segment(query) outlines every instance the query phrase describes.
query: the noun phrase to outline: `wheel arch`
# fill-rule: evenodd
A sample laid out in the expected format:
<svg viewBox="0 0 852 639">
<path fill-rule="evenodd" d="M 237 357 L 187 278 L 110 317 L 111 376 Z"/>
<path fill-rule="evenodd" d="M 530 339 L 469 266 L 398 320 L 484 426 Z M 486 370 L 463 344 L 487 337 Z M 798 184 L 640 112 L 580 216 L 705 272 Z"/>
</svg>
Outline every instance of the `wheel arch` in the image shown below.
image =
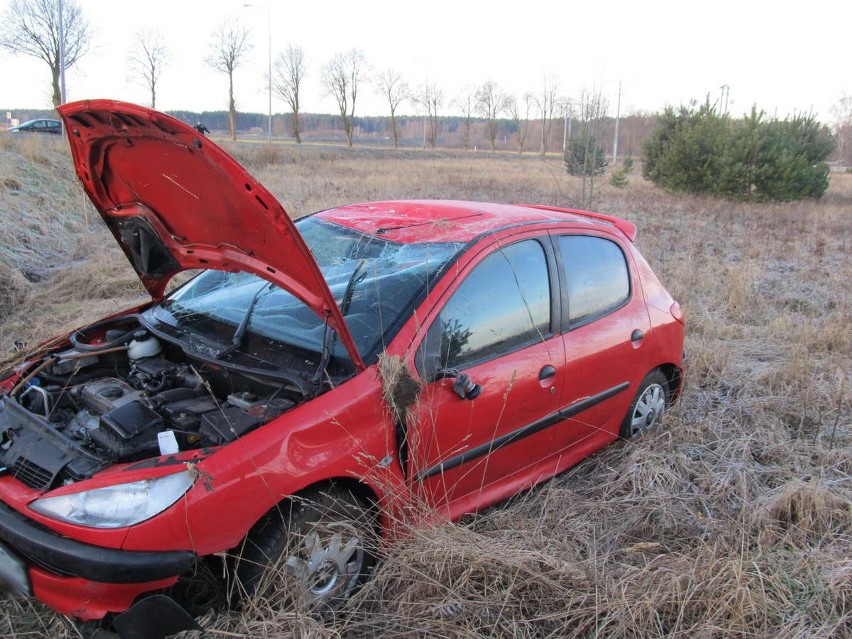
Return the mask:
<svg viewBox="0 0 852 639">
<path fill-rule="evenodd" d="M 682 369 L 676 365 L 671 363 L 668 363 L 657 366 L 655 370 L 659 370 L 666 377 L 667 383 L 667 397 L 669 405 L 675 401 L 681 394 L 683 383 L 683 376 Z"/>
<path fill-rule="evenodd" d="M 248 534 L 262 521 L 273 512 L 277 510 L 280 515 L 285 516 L 289 511 L 294 501 L 314 493 L 320 493 L 334 487 L 338 487 L 347 490 L 357 498 L 365 503 L 369 512 L 373 515 L 373 523 L 378 538 L 381 538 L 384 525 L 379 496 L 370 485 L 353 477 L 330 477 L 305 486 L 294 493 L 285 496 L 259 517 L 257 521 L 252 524 Z"/>
</svg>

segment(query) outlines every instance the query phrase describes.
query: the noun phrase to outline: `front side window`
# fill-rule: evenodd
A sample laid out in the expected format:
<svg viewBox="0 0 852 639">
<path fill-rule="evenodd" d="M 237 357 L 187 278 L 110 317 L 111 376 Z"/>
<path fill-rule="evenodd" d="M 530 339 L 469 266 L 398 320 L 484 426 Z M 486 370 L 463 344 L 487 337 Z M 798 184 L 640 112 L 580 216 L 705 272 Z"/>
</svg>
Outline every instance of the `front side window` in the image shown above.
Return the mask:
<svg viewBox="0 0 852 639">
<path fill-rule="evenodd" d="M 619 246 L 612 241 L 597 237 L 577 235 L 578 236 L 561 236 L 558 242 L 566 275 L 568 293 L 569 321 L 571 325 L 582 323 L 614 310 L 628 300 L 630 293 L 630 281 L 625 257 Z"/>
<path fill-rule="evenodd" d="M 546 257 L 542 247 L 536 240 L 525 240 L 497 250 L 477 265 L 455 292 L 428 331 L 418 357 L 422 375 L 432 378 L 436 369 L 453 369 L 507 353 L 525 344 L 542 339 L 550 332 L 551 304 L 549 277 Z"/>
</svg>

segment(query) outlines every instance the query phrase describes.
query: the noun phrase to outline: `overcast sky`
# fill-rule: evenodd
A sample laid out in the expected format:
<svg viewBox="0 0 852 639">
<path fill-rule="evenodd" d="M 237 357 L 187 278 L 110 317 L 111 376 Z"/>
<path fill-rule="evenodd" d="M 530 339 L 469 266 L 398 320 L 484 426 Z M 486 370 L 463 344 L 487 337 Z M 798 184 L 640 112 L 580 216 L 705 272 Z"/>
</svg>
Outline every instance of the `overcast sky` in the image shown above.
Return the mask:
<svg viewBox="0 0 852 639">
<path fill-rule="evenodd" d="M 336 52 L 358 47 L 374 71 L 397 68 L 413 87 L 427 79 L 442 88 L 448 115 L 450 102 L 465 84 L 478 85 L 491 78 L 505 90 L 520 95 L 540 88 L 544 74 L 557 75 L 562 96 L 576 98 L 583 89 L 601 89 L 614 113 L 619 81 L 622 85 L 622 112 L 658 110 L 706 98 L 719 99 L 721 85 L 729 85 L 729 112 L 738 116 L 756 104 L 771 115 L 813 111 L 823 122 L 831 119 L 830 109 L 844 93 L 852 95 L 852 77 L 847 71 L 852 4 L 847 0 L 813 0 L 797 3 L 757 0 L 694 2 L 690 0 L 570 1 L 429 0 L 419 3 L 380 0 L 304 2 L 277 0 L 256 3 L 266 8 L 244 7 L 241 0 L 77 0 L 94 31 L 91 49 L 67 75 L 68 101 L 89 98 L 112 98 L 148 104 L 147 91 L 127 76 L 126 59 L 135 32 L 146 27 L 160 30 L 168 42 L 170 57 L 158 87 L 158 109 L 221 110 L 227 106 L 227 79 L 203 64 L 214 28 L 226 18 L 238 18 L 250 29 L 253 48 L 248 61 L 235 75 L 237 109 L 266 113 L 267 25 L 271 26 L 273 57 L 290 42 L 302 46 L 310 65 L 302 100 L 305 112 L 335 112 L 335 102 L 323 95 L 318 81 L 322 66 Z M 50 107 L 50 73 L 45 62 L 1 52 L 0 57 L 0 108 Z M 355 115 L 384 115 L 388 109 L 371 88 L 360 92 Z M 275 97 L 272 110 L 284 113 L 284 103 Z M 415 114 L 416 107 L 406 103 L 401 111 Z M 3 14 L 11 0 L 0 0 Z"/>
</svg>

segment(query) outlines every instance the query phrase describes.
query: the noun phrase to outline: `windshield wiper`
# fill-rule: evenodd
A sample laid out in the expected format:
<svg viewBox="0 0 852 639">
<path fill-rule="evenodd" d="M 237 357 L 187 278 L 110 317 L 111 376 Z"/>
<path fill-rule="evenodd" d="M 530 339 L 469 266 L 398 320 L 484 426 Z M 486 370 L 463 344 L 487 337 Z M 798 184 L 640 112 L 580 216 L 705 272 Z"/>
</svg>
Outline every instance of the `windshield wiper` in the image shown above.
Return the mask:
<svg viewBox="0 0 852 639">
<path fill-rule="evenodd" d="M 326 370 L 336 343 L 337 335 L 336 331 L 331 330 L 328 324 L 328 316 L 326 316 L 323 336 L 321 360 L 320 364 L 312 380 L 313 385 L 319 385 L 322 380 L 322 375 Z M 367 259 L 361 259 L 356 266 L 349 279 L 339 305 L 341 315 L 345 317 L 349 311 L 355 286 L 366 277 L 366 272 L 362 272 L 363 267 L 367 264 Z"/>
<path fill-rule="evenodd" d="M 230 354 L 241 346 L 246 334 L 251 316 L 258 301 L 265 289 L 271 290 L 273 283 L 264 282 L 262 286 L 255 292 L 232 338 L 230 345 L 222 351 L 215 355 L 216 359 L 220 359 Z"/>
<path fill-rule="evenodd" d="M 348 314 L 354 291 L 355 285 L 361 282 L 366 276 L 366 272 L 362 272 L 363 268 L 367 264 L 367 259 L 361 259 L 356 266 L 351 275 L 348 282 L 339 306 L 341 311 L 341 315 L 345 316 Z"/>
</svg>

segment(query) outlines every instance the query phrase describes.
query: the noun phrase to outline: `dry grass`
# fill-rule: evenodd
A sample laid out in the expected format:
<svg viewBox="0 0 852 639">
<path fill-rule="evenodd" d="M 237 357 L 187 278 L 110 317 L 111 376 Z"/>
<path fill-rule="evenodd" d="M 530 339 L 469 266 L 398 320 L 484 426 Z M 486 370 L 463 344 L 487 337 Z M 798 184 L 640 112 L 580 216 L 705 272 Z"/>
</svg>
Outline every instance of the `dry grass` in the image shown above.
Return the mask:
<svg viewBox="0 0 852 639">
<path fill-rule="evenodd" d="M 416 404 L 422 389 L 422 382 L 416 378 L 404 360 L 399 356 L 390 356 L 385 351 L 379 355 L 378 364 L 378 371 L 381 379 L 384 401 L 391 413 L 394 423 L 405 424 L 410 408 Z"/>
<path fill-rule="evenodd" d="M 634 174 L 624 190 L 603 184 L 594 205 L 602 212 L 620 214 L 638 223 L 640 249 L 687 311 L 689 368 L 686 392 L 662 429 L 635 442 L 616 444 L 546 484 L 464 522 L 417 531 L 409 541 L 388 549 L 374 579 L 356 596 L 350 617 L 331 628 L 260 604 L 251 614 L 214 616 L 203 620 L 210 637 L 679 637 L 852 637 L 852 343 L 850 317 L 852 175 L 836 174 L 822 201 L 760 206 L 662 193 Z M 107 243 L 106 233 L 86 215 L 60 149 L 17 149 L 0 144 L 0 302 L 7 316 L 0 327 L 0 351 L 10 352 L 14 340 L 42 338 L 126 304 L 138 294 L 123 256 L 115 251 L 83 260 Z M 571 205 L 578 190 L 555 161 L 512 155 L 400 152 L 286 146 L 256 157 L 247 146 L 233 149 L 295 216 L 347 202 L 410 197 L 458 198 Z M 1 607 L 0 634 L 20 637 L 60 634 L 63 624 L 48 612 L 11 603 Z M 27 276 L 31 255 L 40 255 L 41 282 Z"/>
</svg>

